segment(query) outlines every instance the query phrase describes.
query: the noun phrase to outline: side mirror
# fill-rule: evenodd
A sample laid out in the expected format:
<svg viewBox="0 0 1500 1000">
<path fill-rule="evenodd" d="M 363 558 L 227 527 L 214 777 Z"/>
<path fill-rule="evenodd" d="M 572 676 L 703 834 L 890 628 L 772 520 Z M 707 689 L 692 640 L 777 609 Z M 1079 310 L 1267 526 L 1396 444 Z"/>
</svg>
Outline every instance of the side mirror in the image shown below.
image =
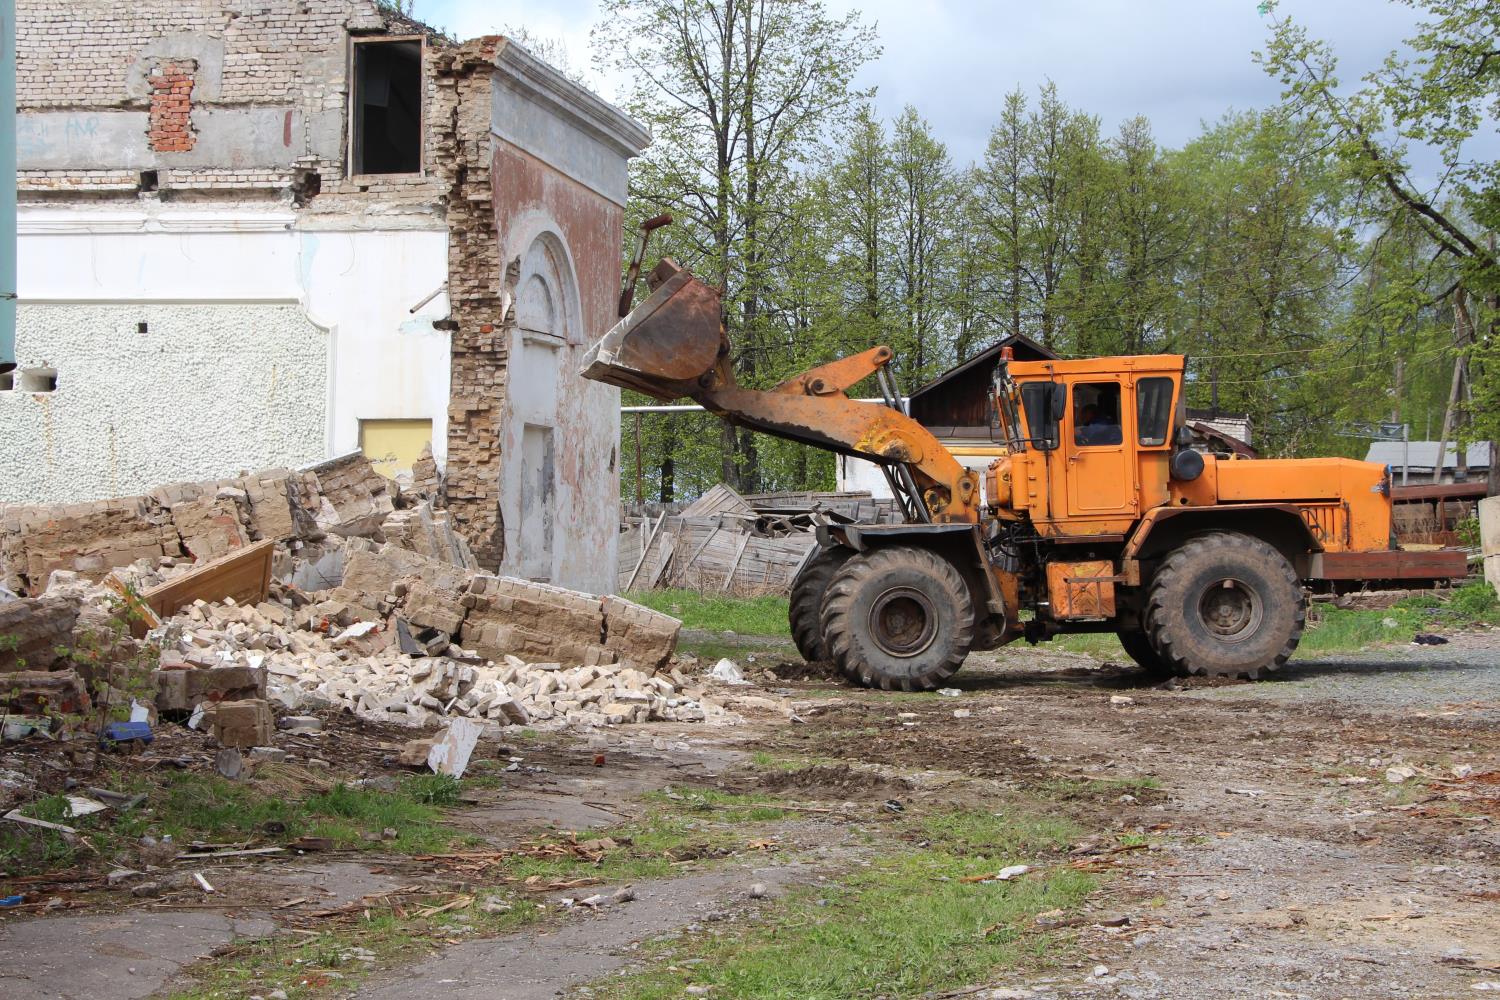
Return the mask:
<svg viewBox="0 0 1500 1000">
<path fill-rule="evenodd" d="M 1193 442 L 1193 437 L 1192 430 L 1185 425 L 1178 425 L 1176 432 L 1176 438 L 1175 443 L 1180 447 L 1189 447 Z"/>
<path fill-rule="evenodd" d="M 990 403 L 989 420 L 989 436 L 991 441 L 995 443 L 1007 443 L 1003 427 L 1000 418 L 1000 410 L 992 395 Z"/>
<path fill-rule="evenodd" d="M 1067 387 L 1061 383 L 1051 383 L 1049 387 L 1048 405 L 1050 422 L 1055 423 L 1061 421 L 1066 411 L 1067 397 Z M 1056 437 L 1055 433 L 1049 436 Z"/>
</svg>

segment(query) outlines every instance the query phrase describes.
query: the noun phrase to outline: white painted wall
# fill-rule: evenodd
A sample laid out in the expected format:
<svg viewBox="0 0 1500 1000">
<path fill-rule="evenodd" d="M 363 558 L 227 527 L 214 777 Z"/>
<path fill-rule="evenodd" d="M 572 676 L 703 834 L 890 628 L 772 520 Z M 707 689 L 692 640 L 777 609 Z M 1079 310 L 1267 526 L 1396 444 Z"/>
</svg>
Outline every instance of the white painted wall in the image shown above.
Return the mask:
<svg viewBox="0 0 1500 1000">
<path fill-rule="evenodd" d="M 300 464 L 357 449 L 361 418 L 431 418 L 434 456 L 444 464 L 449 377 L 448 335 L 431 325 L 448 314 L 447 297 L 438 294 L 413 316 L 411 309 L 446 281 L 446 230 L 359 229 L 299 231 L 291 208 L 272 204 L 218 207 L 142 204 L 125 207 L 22 207 L 18 221 L 21 365 L 57 360 L 59 388 L 42 423 L 36 404 L 7 399 L 0 445 L 0 501 L 83 500 L 118 494 L 168 481 L 230 474 L 255 466 Z M 118 392 L 161 402 L 157 389 L 170 389 L 172 399 L 210 397 L 217 412 L 258 412 L 262 419 L 241 429 L 186 406 L 178 420 L 204 420 L 203 427 L 176 425 L 184 447 L 167 449 L 145 480 L 73 462 L 77 475 L 50 474 L 32 462 L 39 441 L 20 429 L 44 426 L 52 455 L 95 455 L 101 400 L 81 390 L 106 370 Z M 131 316 L 149 309 L 174 332 L 149 355 L 122 349 L 119 304 L 130 304 Z M 140 455 L 162 430 L 121 399 L 112 403 L 114 440 Z M 197 359 L 204 349 L 221 359 L 222 370 L 238 373 L 208 394 Z M 271 386 L 244 365 L 274 356 L 278 382 Z M 92 312 L 58 310 L 88 305 Z M 315 350 L 307 331 L 318 331 Z M 281 405 L 264 409 L 268 397 Z"/>
<path fill-rule="evenodd" d="M 866 460 L 841 455 L 836 457 L 836 489 L 840 491 L 868 491 L 875 499 L 891 499 L 892 495 L 887 482 L 879 466 Z M 976 456 L 958 455 L 956 460 L 967 469 L 979 472 L 981 493 L 983 489 L 983 473 L 994 460 L 994 456 Z M 973 440 L 962 443 L 944 441 L 945 446 L 954 447 L 973 446 Z"/>
<path fill-rule="evenodd" d="M 138 493 L 169 482 L 232 476 L 243 470 L 304 464 L 322 458 L 328 334 L 309 321 L 297 303 L 139 303 L 22 304 L 18 311 L 17 360 L 22 370 L 41 366 L 58 372 L 54 392 L 0 391 L 0 503 L 74 501 Z"/>
</svg>

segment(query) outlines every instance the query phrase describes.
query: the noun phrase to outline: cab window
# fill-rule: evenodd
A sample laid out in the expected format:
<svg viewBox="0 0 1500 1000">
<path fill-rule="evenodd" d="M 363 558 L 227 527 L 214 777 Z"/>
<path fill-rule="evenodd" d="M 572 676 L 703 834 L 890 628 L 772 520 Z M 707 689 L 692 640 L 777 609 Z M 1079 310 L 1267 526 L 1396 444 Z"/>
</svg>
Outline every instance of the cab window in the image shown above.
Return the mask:
<svg viewBox="0 0 1500 1000">
<path fill-rule="evenodd" d="M 1140 446 L 1162 446 L 1167 440 L 1172 409 L 1173 380 L 1165 377 L 1151 377 L 1138 380 L 1136 387 L 1138 416 L 1137 425 Z"/>
<path fill-rule="evenodd" d="M 1121 387 L 1117 382 L 1076 384 L 1073 389 L 1073 418 L 1075 445 L 1084 446 L 1119 445 L 1123 443 L 1120 403 Z"/>
</svg>

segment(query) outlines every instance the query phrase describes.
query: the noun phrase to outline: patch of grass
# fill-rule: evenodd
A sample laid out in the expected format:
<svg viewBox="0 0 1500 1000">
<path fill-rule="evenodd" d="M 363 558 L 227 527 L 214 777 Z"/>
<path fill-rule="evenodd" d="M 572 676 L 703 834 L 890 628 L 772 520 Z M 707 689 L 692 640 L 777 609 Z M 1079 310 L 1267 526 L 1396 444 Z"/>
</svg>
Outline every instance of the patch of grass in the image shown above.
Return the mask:
<svg viewBox="0 0 1500 1000">
<path fill-rule="evenodd" d="M 509 897 L 510 910 L 488 915 L 477 905 L 428 918 L 420 916 L 421 904 L 408 904 L 412 915 L 402 916 L 393 910 L 371 913 L 370 917 L 305 937 L 281 935 L 245 942 L 223 957 L 198 963 L 185 971 L 193 984 L 170 994 L 171 1000 L 208 1000 L 266 994 L 280 988 L 293 1000 L 346 993 L 354 986 L 385 969 L 423 957 L 435 938 L 447 940 L 459 934 L 475 937 L 498 936 L 536 921 L 544 914 L 532 900 Z M 478 891 L 476 901 L 500 894 Z M 437 896 L 432 902 L 439 905 L 446 900 Z"/>
<path fill-rule="evenodd" d="M 338 784 L 304 796 L 288 795 L 275 780 L 232 782 L 213 774 L 181 773 L 152 777 L 119 771 L 100 782 L 125 793 L 147 792 L 147 802 L 123 814 L 112 810 L 80 818 L 67 818 L 67 801 L 61 794 L 38 799 L 22 809 L 27 816 L 75 826 L 106 858 L 116 854 L 128 860 L 141 837 L 170 835 L 179 845 L 198 840 L 212 842 L 250 842 L 270 846 L 306 836 L 332 839 L 339 848 L 377 849 L 402 853 L 432 853 L 446 848 L 460 836 L 442 824 L 443 809 L 459 803 L 460 783 L 447 775 L 412 775 L 401 780 L 394 792 Z M 0 831 L 0 868 L 17 873 L 43 872 L 65 866 L 80 855 L 58 833 L 6 825 Z M 397 831 L 393 840 L 366 840 L 365 834 L 379 835 L 388 828 Z M 275 775 L 273 767 L 261 773 Z"/>
<path fill-rule="evenodd" d="M 1030 851 L 1059 847 L 1067 842 L 1065 824 L 1050 830 L 1047 822 L 1029 818 L 1008 819 L 970 811 L 920 820 L 935 833 L 931 848 L 882 856 L 841 886 L 800 889 L 777 907 L 772 920 L 723 935 L 699 934 L 675 945 L 640 973 L 595 984 L 595 996 L 652 1000 L 680 997 L 686 985 L 708 985 L 716 996 L 816 1000 L 866 996 L 911 997 L 980 981 L 1002 968 L 1043 961 L 1053 949 L 1053 938 L 1030 927 L 1038 912 L 1076 907 L 1095 885 L 1089 875 L 1067 868 L 1042 870 L 1008 883 L 963 883 L 962 877 L 993 873 L 999 859 L 1008 864 L 1031 857 Z M 969 849 L 986 841 L 994 847 L 982 856 Z"/>
<path fill-rule="evenodd" d="M 649 806 L 641 817 L 618 826 L 579 835 L 579 839 L 611 839 L 617 844 L 595 863 L 579 857 L 534 857 L 519 855 L 506 860 L 503 868 L 509 877 L 523 879 L 534 875 L 550 880 L 596 877 L 610 882 L 666 877 L 679 873 L 682 862 L 729 857 L 756 837 L 756 825 L 785 818 L 789 813 L 768 796 L 733 794 L 710 789 L 669 789 L 643 794 L 641 800 Z M 558 842 L 561 838 L 544 838 L 536 843 Z"/>
<path fill-rule="evenodd" d="M 841 762 L 836 758 L 821 756 L 801 756 L 779 755 L 763 751 L 756 751 L 751 754 L 750 763 L 753 767 L 763 770 L 787 772 L 797 771 L 813 766 L 832 766 Z"/>
<path fill-rule="evenodd" d="M 1086 655 L 1102 661 L 1106 661 L 1129 667 L 1134 662 L 1124 651 L 1115 633 L 1067 633 L 1058 635 L 1039 647 L 1044 651 L 1059 650 Z"/>
<path fill-rule="evenodd" d="M 746 635 L 771 636 L 790 636 L 787 597 L 772 595 L 750 598 L 721 597 L 682 589 L 631 591 L 625 597 L 658 611 L 681 619 L 685 628 L 719 632 L 728 631 Z"/>
<path fill-rule="evenodd" d="M 1411 596 L 1384 610 L 1339 609 L 1325 604 L 1313 604 L 1298 652 L 1299 656 L 1360 649 L 1384 644 L 1409 642 L 1417 632 L 1439 631 L 1476 625 L 1500 623 L 1500 602 L 1491 584 L 1480 582 L 1466 585 L 1449 592 L 1436 591 Z"/>
<path fill-rule="evenodd" d="M 1161 782 L 1152 776 L 1131 778 L 1090 780 L 1065 778 L 1050 778 L 1035 785 L 1034 790 L 1040 794 L 1056 800 L 1113 800 L 1124 794 L 1136 794 L 1161 788 Z"/>
<path fill-rule="evenodd" d="M 60 832 L 13 823 L 0 823 L 0 870 L 21 874 L 59 869 L 69 866 L 77 856 L 77 847 Z M 22 815 L 50 822 L 77 825 L 67 816 L 68 804 L 63 794 L 41 797 L 22 809 Z"/>
</svg>

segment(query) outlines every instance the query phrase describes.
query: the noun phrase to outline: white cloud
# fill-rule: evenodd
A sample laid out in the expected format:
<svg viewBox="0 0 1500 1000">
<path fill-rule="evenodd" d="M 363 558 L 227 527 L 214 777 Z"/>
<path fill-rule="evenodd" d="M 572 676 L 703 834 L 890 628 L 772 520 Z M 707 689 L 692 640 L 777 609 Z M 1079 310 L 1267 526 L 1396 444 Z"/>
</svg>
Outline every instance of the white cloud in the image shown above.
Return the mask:
<svg viewBox="0 0 1500 1000">
<path fill-rule="evenodd" d="M 980 156 L 1004 94 L 1018 86 L 1031 95 L 1050 78 L 1070 105 L 1100 116 L 1108 132 L 1136 113 L 1149 117 L 1161 142 L 1178 146 L 1228 110 L 1267 106 L 1278 98 L 1279 86 L 1252 61 L 1252 53 L 1265 43 L 1270 23 L 1250 0 L 831 0 L 831 11 L 861 10 L 867 22 L 877 24 L 884 51 L 879 60 L 863 68 L 860 83 L 877 88 L 877 106 L 889 117 L 909 103 L 917 107 L 961 162 Z M 597 0 L 417 0 L 416 14 L 462 37 L 501 31 L 505 26 L 524 25 L 533 35 L 560 41 L 573 65 L 606 97 L 617 98 L 617 82 L 594 73 L 589 31 L 600 17 Z M 1308 25 L 1313 35 L 1331 40 L 1343 59 L 1343 79 L 1354 81 L 1409 35 L 1417 17 L 1408 7 L 1378 0 L 1283 0 L 1280 12 Z"/>
</svg>

